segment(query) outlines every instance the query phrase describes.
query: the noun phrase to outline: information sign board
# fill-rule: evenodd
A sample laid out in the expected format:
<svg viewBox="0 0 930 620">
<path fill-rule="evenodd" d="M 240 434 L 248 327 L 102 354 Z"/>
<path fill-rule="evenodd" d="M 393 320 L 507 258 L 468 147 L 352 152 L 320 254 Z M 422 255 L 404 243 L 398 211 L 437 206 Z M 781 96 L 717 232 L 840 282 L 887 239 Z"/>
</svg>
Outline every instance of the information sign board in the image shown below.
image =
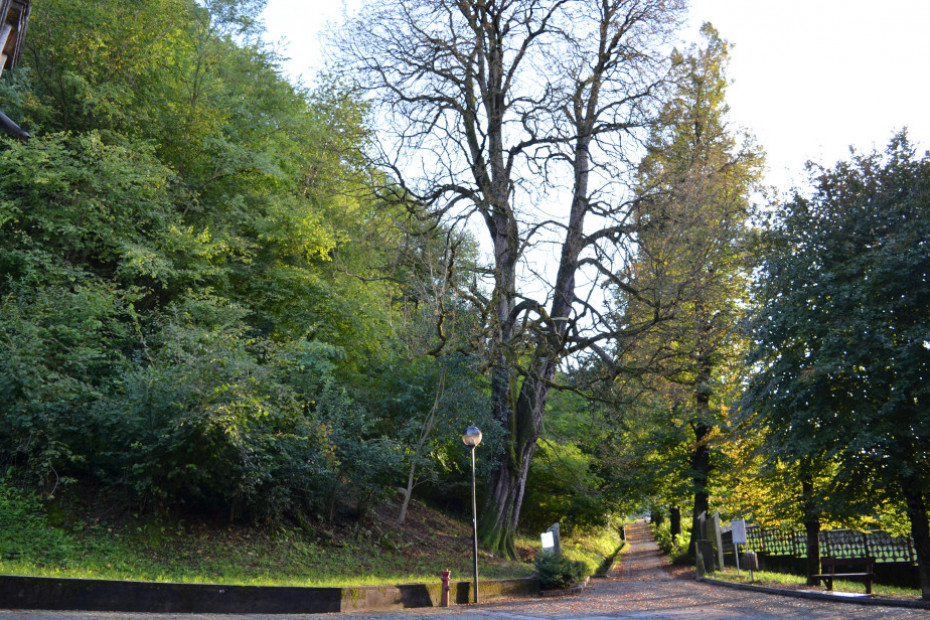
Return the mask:
<svg viewBox="0 0 930 620">
<path fill-rule="evenodd" d="M 741 519 L 731 521 L 731 527 L 734 544 L 747 544 L 746 526 L 745 521 Z"/>
</svg>

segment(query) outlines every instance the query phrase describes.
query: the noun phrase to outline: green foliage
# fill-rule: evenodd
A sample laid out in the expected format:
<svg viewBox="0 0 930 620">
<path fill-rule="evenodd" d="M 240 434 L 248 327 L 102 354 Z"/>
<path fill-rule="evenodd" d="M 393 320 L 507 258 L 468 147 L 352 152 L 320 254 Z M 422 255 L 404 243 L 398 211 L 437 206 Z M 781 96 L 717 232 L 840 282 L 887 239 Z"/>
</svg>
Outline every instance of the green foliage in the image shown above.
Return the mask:
<svg viewBox="0 0 930 620">
<path fill-rule="evenodd" d="M 326 468 L 321 456 L 322 432 L 303 417 L 299 398 L 274 378 L 272 365 L 259 364 L 239 323 L 242 310 L 218 305 L 214 299 L 193 300 L 173 310 L 161 330 L 149 339 L 153 348 L 146 363 L 135 367 L 124 376 L 121 389 L 100 407 L 100 423 L 113 439 L 111 448 L 121 471 L 132 472 L 129 481 L 142 500 L 160 506 L 188 503 L 264 512 L 292 508 L 292 502 L 281 501 L 281 495 L 293 493 L 294 480 L 275 480 L 285 467 L 305 466 L 308 474 Z M 267 487 L 275 488 L 276 502 L 262 496 Z M 289 457 L 295 458 L 293 466 L 283 463 Z M 295 444 L 305 449 L 293 453 Z"/>
<path fill-rule="evenodd" d="M 566 389 L 551 392 L 546 405 L 547 420 L 530 466 L 521 515 L 522 526 L 530 531 L 542 531 L 558 521 L 564 535 L 569 536 L 584 533 L 587 538 L 592 532 L 607 528 L 614 518 L 620 513 L 626 499 L 603 473 L 601 457 L 602 447 L 601 434 L 604 430 L 597 414 L 597 407 L 585 398 L 582 393 Z M 560 375 L 559 381 L 570 386 L 573 377 Z"/>
<path fill-rule="evenodd" d="M 397 478 L 401 456 L 394 441 L 381 437 L 371 437 L 370 428 L 373 422 L 366 412 L 355 404 L 343 391 L 329 385 L 324 391 L 318 404 L 317 417 L 323 424 L 331 446 L 330 452 L 334 461 L 325 482 L 330 490 L 326 517 L 331 520 L 335 515 L 333 511 L 339 497 L 353 497 L 362 516 L 370 503 L 393 494 L 391 482 Z"/>
<path fill-rule="evenodd" d="M 602 481 L 593 473 L 594 459 L 572 444 L 543 439 L 539 441 L 527 482 L 525 506 L 521 516 L 522 527 L 535 531 L 543 531 L 555 522 L 559 522 L 563 534 L 570 536 L 577 531 L 585 531 L 608 524 L 611 513 L 611 503 L 601 494 Z"/>
<path fill-rule="evenodd" d="M 90 412 L 105 392 L 112 388 L 120 373 L 127 367 L 120 349 L 131 349 L 133 341 L 129 320 L 131 316 L 126 299 L 112 287 L 98 282 L 91 282 L 84 285 L 38 287 L 32 290 L 24 283 L 16 283 L 0 302 L 0 333 L 4 346 L 0 352 L 0 391 L 4 404 L 4 414 L 0 420 L 0 461 L 26 465 L 42 476 L 51 475 L 55 468 L 85 457 L 73 443 L 75 439 L 81 442 L 93 436 L 95 431 L 87 428 Z"/>
<path fill-rule="evenodd" d="M 707 23 L 702 29 L 705 44 L 672 54 L 675 87 L 660 112 L 638 170 L 638 199 L 633 215 L 637 229 L 638 247 L 631 290 L 617 291 L 615 319 L 620 325 L 643 328 L 644 336 L 617 352 L 624 370 L 607 396 L 617 403 L 604 409 L 609 424 L 598 453 L 602 476 L 634 505 L 651 502 L 680 505 L 693 496 L 693 516 L 707 510 L 714 477 L 733 464 L 721 450 L 732 424 L 731 409 L 737 400 L 742 378 L 745 342 L 737 328 L 747 303 L 751 201 L 762 172 L 763 155 L 750 136 L 733 130 L 727 123 L 726 74 L 730 45 Z"/>
<path fill-rule="evenodd" d="M 314 93 L 295 88 L 279 75 L 276 56 L 261 42 L 257 18 L 264 2 L 256 0 L 116 0 L 112 2 L 48 0 L 34 6 L 27 65 L 0 86 L 36 138 L 26 143 L 0 141 L 0 397 L 0 464 L 17 466 L 50 484 L 62 476 L 86 476 L 127 489 L 144 508 L 206 508 L 236 517 L 278 520 L 298 514 L 333 519 L 348 509 L 363 512 L 366 504 L 391 487 L 401 458 L 390 429 L 366 410 L 365 373 L 369 364 L 388 365 L 395 348 L 392 322 L 399 288 L 392 273 L 404 242 L 395 225 L 401 207 L 372 199 L 364 187 L 376 177 L 361 155 L 367 139 L 366 107 L 337 84 L 327 83 Z"/>
<path fill-rule="evenodd" d="M 465 481 L 464 473 L 470 470 L 469 450 L 463 448 L 461 436 L 467 426 L 474 424 L 482 430 L 483 437 L 476 460 L 477 475 L 484 478 L 489 473 L 496 457 L 503 449 L 500 425 L 492 417 L 485 381 L 478 367 L 479 359 L 459 354 L 437 358 L 392 359 L 372 373 L 379 391 L 373 394 L 369 409 L 379 412 L 383 420 L 392 422 L 399 427 L 394 435 L 410 447 L 418 441 L 431 410 L 435 406 L 434 417 L 419 475 L 425 480 L 436 482 L 448 478 L 451 473 L 461 482 Z"/>
<path fill-rule="evenodd" d="M 564 589 L 583 580 L 589 573 L 588 568 L 584 562 L 579 560 L 572 560 L 563 555 L 544 552 L 537 555 L 534 561 L 534 566 L 538 574 L 541 588 L 546 589 Z"/>
<path fill-rule="evenodd" d="M 805 514 L 817 517 L 820 511 L 849 515 L 879 513 L 885 503 L 904 503 L 917 553 L 923 598 L 930 600 L 930 531 L 927 520 L 927 499 L 930 495 L 930 457 L 925 447 L 930 437 L 930 420 L 925 412 L 929 398 L 926 377 L 930 369 L 930 345 L 925 328 L 930 320 L 930 179 L 930 153 L 919 159 L 903 132 L 894 137 L 884 154 L 856 155 L 831 170 L 820 170 L 811 196 L 798 195 L 779 207 L 763 236 L 763 256 L 756 293 L 759 304 L 752 325 L 755 347 L 749 361 L 758 369 L 747 391 L 745 407 L 747 421 L 766 432 L 768 454 L 797 467 L 804 487 Z M 835 474 L 823 486 L 814 488 L 812 476 L 827 469 Z"/>
<path fill-rule="evenodd" d="M 658 525 L 654 524 L 650 526 L 656 542 L 660 550 L 674 562 L 686 556 L 688 552 L 690 543 L 690 532 L 684 531 L 673 536 L 671 533 L 669 522 L 666 521 Z"/>
<path fill-rule="evenodd" d="M 26 557 L 43 564 L 57 564 L 73 553 L 73 546 L 66 534 L 59 530 L 49 527 L 41 502 L 35 494 L 12 485 L 8 479 L 0 479 L 0 565 L 4 559 Z"/>
<path fill-rule="evenodd" d="M 199 285 L 216 272 L 212 265 L 222 254 L 222 244 L 217 244 L 208 232 L 185 225 L 179 207 L 186 194 L 177 185 L 177 176 L 156 158 L 150 146 L 132 141 L 121 145 L 105 144 L 97 131 L 79 135 L 50 134 L 36 138 L 27 143 L 10 143 L 0 153 L 0 232 L 5 242 L 0 253 L 0 267 L 8 279 L 69 285 L 78 281 L 97 280 L 131 291 L 146 291 L 150 294 L 167 295 L 183 287 Z"/>
<path fill-rule="evenodd" d="M 756 345 L 750 361 L 757 368 L 745 400 L 746 415 L 757 427 L 767 429 L 765 449 L 773 456 L 795 464 L 806 459 L 835 469 L 830 494 L 847 504 L 867 497 L 874 505 L 859 507 L 867 511 L 882 499 L 897 500 L 903 490 L 927 494 L 930 466 L 924 446 L 930 434 L 925 408 L 929 359 L 926 328 L 930 315 L 930 255 L 926 242 L 930 229 L 930 158 L 917 158 L 903 133 L 893 138 L 885 154 L 858 155 L 830 170 L 819 170 L 812 196 L 798 195 L 778 208 L 763 238 L 762 272 L 755 293 L 759 304 L 752 325 Z"/>
</svg>

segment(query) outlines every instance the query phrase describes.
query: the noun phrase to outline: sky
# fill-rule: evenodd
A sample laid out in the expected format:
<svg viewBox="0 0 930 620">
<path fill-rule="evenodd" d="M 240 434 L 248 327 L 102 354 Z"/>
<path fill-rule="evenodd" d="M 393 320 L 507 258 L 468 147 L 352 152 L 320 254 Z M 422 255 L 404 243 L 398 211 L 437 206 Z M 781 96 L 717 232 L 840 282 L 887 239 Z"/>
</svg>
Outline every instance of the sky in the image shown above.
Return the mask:
<svg viewBox="0 0 930 620">
<path fill-rule="evenodd" d="M 699 24 L 709 20 L 732 45 L 728 97 L 731 122 L 752 132 L 767 153 L 768 171 L 765 181 L 783 191 L 805 183 L 804 162 L 811 160 L 828 165 L 848 157 L 850 145 L 861 153 L 885 147 L 893 133 L 906 126 L 912 139 L 922 151 L 930 148 L 930 81 L 927 77 L 930 59 L 930 0 L 691 0 L 690 23 L 681 33 L 686 40 L 697 40 Z M 312 84 L 314 74 L 324 64 L 317 35 L 328 21 L 339 22 L 343 5 L 339 0 L 269 0 L 264 17 L 270 40 L 285 43 L 284 53 L 291 58 L 285 68 L 291 76 Z M 359 0 L 350 0 L 348 11 L 360 6 Z"/>
</svg>

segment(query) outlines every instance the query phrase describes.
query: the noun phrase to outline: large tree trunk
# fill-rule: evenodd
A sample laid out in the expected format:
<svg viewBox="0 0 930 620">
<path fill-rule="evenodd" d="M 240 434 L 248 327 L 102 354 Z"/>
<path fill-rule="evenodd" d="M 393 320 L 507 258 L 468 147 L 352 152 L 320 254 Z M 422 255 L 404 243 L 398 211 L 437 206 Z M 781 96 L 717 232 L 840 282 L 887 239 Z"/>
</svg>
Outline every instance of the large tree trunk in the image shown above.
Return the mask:
<svg viewBox="0 0 930 620">
<path fill-rule="evenodd" d="M 491 489 L 485 507 L 478 524 L 478 533 L 481 544 L 490 551 L 512 559 L 516 559 L 515 537 L 519 516 L 519 512 L 530 462 L 536 445 L 534 440 L 531 444 L 519 445 L 513 444 L 509 446 L 508 453 L 500 465 L 493 473 L 491 479 Z"/>
<path fill-rule="evenodd" d="M 672 537 L 681 534 L 681 512 L 679 506 L 673 506 L 669 508 L 670 518 L 670 533 Z"/>
<path fill-rule="evenodd" d="M 508 451 L 491 478 L 491 490 L 479 526 L 479 537 L 486 549 L 517 560 L 514 538 L 517 530 L 531 460 L 535 451 L 549 390 L 563 350 L 567 324 L 575 298 L 575 276 L 583 243 L 590 162 L 588 152 L 590 137 L 578 140 L 573 201 L 554 289 L 554 296 L 547 317 L 558 317 L 558 321 L 545 322 L 514 406 L 510 406 L 515 390 L 513 384 L 515 378 L 505 360 L 513 327 L 513 302 L 505 305 L 499 301 L 498 314 L 501 326 L 500 341 L 505 344 L 499 358 L 500 363 L 492 377 L 492 403 L 496 417 L 509 431 Z M 505 253 L 499 250 L 495 258 L 500 272 L 502 264 L 500 256 L 515 256 L 514 236 L 499 240 L 495 247 L 508 249 Z M 513 274 L 514 264 L 510 263 L 508 273 Z"/>
<path fill-rule="evenodd" d="M 820 573 L 820 546 L 819 537 L 821 526 L 819 518 L 815 517 L 811 517 L 804 522 L 806 537 L 806 551 L 807 555 L 806 559 L 807 585 L 819 585 L 820 580 L 812 576 Z"/>
<path fill-rule="evenodd" d="M 691 457 L 691 466 L 692 484 L 694 491 L 694 504 L 692 512 L 691 540 L 689 544 L 689 556 L 695 559 L 698 552 L 697 541 L 700 534 L 698 517 L 703 513 L 709 518 L 709 502 L 708 483 L 711 471 L 711 453 L 708 443 L 712 428 L 707 422 L 712 419 L 710 411 L 710 404 L 712 392 L 711 384 L 713 368 L 708 351 L 712 349 L 709 343 L 711 339 L 712 323 L 703 302 L 698 302 L 695 309 L 695 319 L 699 327 L 696 346 L 696 366 L 698 370 L 694 386 L 695 417 L 692 423 L 695 439 Z"/>
<path fill-rule="evenodd" d="M 926 499 L 921 491 L 910 485 L 905 485 L 903 490 L 909 519 L 911 524 L 911 534 L 913 539 L 918 561 L 918 570 L 923 600 L 930 600 L 930 521 L 928 521 L 928 510 Z"/>
<path fill-rule="evenodd" d="M 708 484 L 711 468 L 711 457 L 708 441 L 712 429 L 706 422 L 710 417 L 710 400 L 711 394 L 709 386 L 712 373 L 712 367 L 706 355 L 702 353 L 698 359 L 699 372 L 695 386 L 695 399 L 697 418 L 693 425 L 695 440 L 691 461 L 692 483 L 694 491 L 694 503 L 692 514 L 691 540 L 689 544 L 689 554 L 693 559 L 698 552 L 697 541 L 700 535 L 699 517 L 703 512 L 708 518 L 709 504 Z M 709 330 L 709 322 L 705 318 L 700 322 L 705 326 L 700 334 L 699 347 L 703 347 L 703 338 Z M 698 306 L 698 316 L 703 318 L 705 314 L 702 306 Z"/>
<path fill-rule="evenodd" d="M 697 541 L 700 536 L 699 516 L 709 510 L 709 496 L 707 487 L 710 471 L 710 452 L 706 441 L 711 429 L 703 423 L 695 425 L 695 445 L 692 455 L 691 465 L 692 475 L 692 483 L 694 490 L 694 503 L 692 513 L 691 540 L 689 544 L 689 555 L 695 558 Z"/>
<path fill-rule="evenodd" d="M 524 379 L 515 408 L 507 421 L 510 434 L 508 449 L 498 468 L 492 473 L 490 489 L 485 508 L 478 525 L 479 537 L 484 547 L 491 551 L 513 559 L 517 558 L 514 539 L 519 523 L 519 517 L 531 460 L 536 448 L 550 382 L 555 372 L 555 363 L 543 359 L 541 373 L 531 375 Z"/>
<path fill-rule="evenodd" d="M 821 528 L 820 512 L 813 496 L 814 491 L 812 478 L 808 472 L 802 472 L 802 501 L 804 508 L 804 524 L 806 536 L 806 568 L 808 585 L 819 585 L 820 580 L 811 576 L 820 573 L 820 545 L 819 536 Z"/>
<path fill-rule="evenodd" d="M 479 541 L 489 551 L 511 558 L 516 558 L 514 539 L 525 485 L 538 434 L 538 426 L 532 424 L 533 413 L 519 410 L 520 399 L 516 398 L 518 378 L 511 358 L 518 353 L 513 350 L 513 333 L 515 300 L 516 296 L 515 267 L 518 255 L 516 222 L 499 209 L 497 214 L 488 220 L 488 227 L 494 238 L 496 278 L 495 303 L 496 326 L 494 360 L 491 379 L 491 402 L 493 416 L 507 433 L 505 454 L 491 475 L 488 497 L 477 524 Z"/>
</svg>

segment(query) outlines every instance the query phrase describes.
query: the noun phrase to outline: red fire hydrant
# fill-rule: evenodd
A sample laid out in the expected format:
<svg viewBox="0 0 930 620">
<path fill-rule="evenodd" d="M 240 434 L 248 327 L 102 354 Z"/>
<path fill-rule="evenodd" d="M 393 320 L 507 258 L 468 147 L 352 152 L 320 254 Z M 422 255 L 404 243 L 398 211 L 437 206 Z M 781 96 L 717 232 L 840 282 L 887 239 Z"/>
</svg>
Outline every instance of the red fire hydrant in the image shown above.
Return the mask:
<svg viewBox="0 0 930 620">
<path fill-rule="evenodd" d="M 440 607 L 449 607 L 450 605 L 449 595 L 451 588 L 450 583 L 451 571 L 447 569 L 441 572 L 442 586 Z"/>
</svg>

